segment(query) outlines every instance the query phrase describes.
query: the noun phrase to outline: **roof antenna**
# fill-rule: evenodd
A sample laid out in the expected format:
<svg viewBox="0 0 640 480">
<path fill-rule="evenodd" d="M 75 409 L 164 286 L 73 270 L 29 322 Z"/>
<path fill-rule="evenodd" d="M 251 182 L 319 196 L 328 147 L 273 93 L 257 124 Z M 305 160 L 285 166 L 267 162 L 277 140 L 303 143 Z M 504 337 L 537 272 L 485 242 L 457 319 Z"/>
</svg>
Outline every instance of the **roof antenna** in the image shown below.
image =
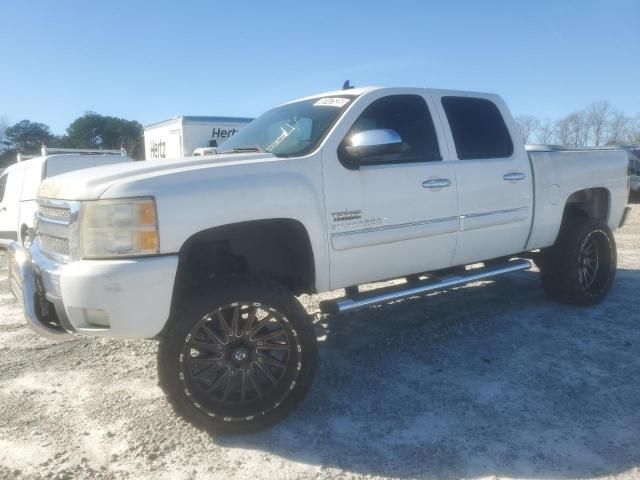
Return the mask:
<svg viewBox="0 0 640 480">
<path fill-rule="evenodd" d="M 346 80 L 343 84 L 342 89 L 345 90 L 356 88 L 354 86 L 350 85 L 350 80 Z"/>
</svg>

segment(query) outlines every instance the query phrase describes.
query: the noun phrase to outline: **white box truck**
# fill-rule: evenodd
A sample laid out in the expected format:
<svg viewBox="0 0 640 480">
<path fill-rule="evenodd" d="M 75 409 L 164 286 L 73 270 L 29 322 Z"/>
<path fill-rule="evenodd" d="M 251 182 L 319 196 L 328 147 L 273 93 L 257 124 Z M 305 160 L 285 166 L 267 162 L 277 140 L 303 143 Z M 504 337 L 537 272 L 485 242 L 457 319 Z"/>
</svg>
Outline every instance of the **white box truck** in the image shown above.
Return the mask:
<svg viewBox="0 0 640 480">
<path fill-rule="evenodd" d="M 192 156 L 195 149 L 206 147 L 216 147 L 234 135 L 254 119 L 241 117 L 203 116 L 178 116 L 178 117 L 148 125 L 144 127 L 145 159 L 180 158 Z"/>
</svg>

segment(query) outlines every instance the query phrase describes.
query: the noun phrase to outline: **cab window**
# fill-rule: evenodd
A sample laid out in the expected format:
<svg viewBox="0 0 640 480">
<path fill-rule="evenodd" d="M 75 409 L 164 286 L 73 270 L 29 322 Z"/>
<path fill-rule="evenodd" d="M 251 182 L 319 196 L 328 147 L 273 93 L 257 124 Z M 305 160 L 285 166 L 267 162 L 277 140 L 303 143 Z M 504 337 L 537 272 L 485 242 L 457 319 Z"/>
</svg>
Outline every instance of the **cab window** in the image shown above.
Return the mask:
<svg viewBox="0 0 640 480">
<path fill-rule="evenodd" d="M 446 96 L 441 99 L 452 133 L 459 160 L 466 160 L 496 158 L 506 158 L 512 156 L 514 149 L 511 137 L 501 114 L 496 105 L 487 99 L 479 98 Z"/>
<path fill-rule="evenodd" d="M 406 163 L 436 161 L 442 159 L 440 152 L 434 124 L 426 102 L 422 96 L 410 94 L 385 96 L 371 103 L 363 112 L 354 123 L 345 138 L 344 144 L 353 135 L 362 131 L 385 129 L 395 131 L 400 137 L 402 144 L 399 152 L 375 159 L 372 163 L 378 164 L 393 163 Z M 339 156 L 343 164 L 348 168 L 352 168 L 342 146 Z"/>
<path fill-rule="evenodd" d="M 263 150 L 280 157 L 289 157 L 306 155 L 315 150 L 330 129 L 351 104 L 355 96 L 348 94 L 319 98 L 315 97 L 310 99 L 289 103 L 275 108 L 261 115 L 220 146 L 222 153 L 231 153 L 246 150 Z"/>
</svg>

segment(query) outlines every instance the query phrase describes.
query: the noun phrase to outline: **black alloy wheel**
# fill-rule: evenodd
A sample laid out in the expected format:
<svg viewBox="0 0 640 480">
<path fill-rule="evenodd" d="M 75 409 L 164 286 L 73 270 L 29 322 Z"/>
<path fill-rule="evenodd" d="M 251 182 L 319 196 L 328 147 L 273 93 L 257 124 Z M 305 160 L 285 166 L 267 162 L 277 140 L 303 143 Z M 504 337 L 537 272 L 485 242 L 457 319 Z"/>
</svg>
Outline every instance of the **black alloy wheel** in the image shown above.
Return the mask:
<svg viewBox="0 0 640 480">
<path fill-rule="evenodd" d="M 279 405 L 294 387 L 301 368 L 301 347 L 297 333 L 282 314 L 271 307 L 257 303 L 236 303 L 223 306 L 201 318 L 186 337 L 180 360 L 181 379 L 185 393 L 192 401 L 196 407 L 201 409 L 208 415 L 221 415 L 225 421 L 249 420 L 253 417 Z"/>
<path fill-rule="evenodd" d="M 562 227 L 557 240 L 553 246 L 543 252 L 536 262 L 541 271 L 543 286 L 548 295 L 560 301 L 576 305 L 593 305 L 599 303 L 606 297 L 614 282 L 617 264 L 617 254 L 615 240 L 607 225 L 594 219 L 583 217 L 569 218 Z"/>
<path fill-rule="evenodd" d="M 317 362 L 317 341 L 313 325 L 307 313 L 295 297 L 285 288 L 272 280 L 249 278 L 231 278 L 208 285 L 188 301 L 180 313 L 171 318 L 159 338 L 158 369 L 160 384 L 176 412 L 195 425 L 214 434 L 254 432 L 271 426 L 286 417 L 304 398 L 312 383 Z"/>
</svg>

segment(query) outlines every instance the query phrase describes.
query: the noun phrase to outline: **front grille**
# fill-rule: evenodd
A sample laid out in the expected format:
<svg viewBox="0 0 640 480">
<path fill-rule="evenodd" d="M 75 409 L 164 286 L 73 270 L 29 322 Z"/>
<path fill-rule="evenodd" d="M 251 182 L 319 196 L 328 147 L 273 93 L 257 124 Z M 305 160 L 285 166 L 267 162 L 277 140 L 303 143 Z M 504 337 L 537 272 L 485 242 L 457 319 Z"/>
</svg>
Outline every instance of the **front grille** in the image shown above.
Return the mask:
<svg viewBox="0 0 640 480">
<path fill-rule="evenodd" d="M 75 242 L 77 242 L 77 221 L 79 209 L 79 203 L 75 202 L 43 199 L 39 199 L 37 217 L 36 232 L 40 240 L 40 244 L 44 253 L 48 253 L 69 259 L 73 253 Z"/>
<path fill-rule="evenodd" d="M 39 208 L 39 214 L 42 218 L 51 219 L 58 221 L 69 222 L 71 218 L 71 213 L 69 209 L 64 207 L 54 207 L 50 206 L 40 205 Z"/>
<path fill-rule="evenodd" d="M 68 256 L 70 254 L 69 241 L 67 238 L 62 238 L 41 233 L 39 233 L 39 237 L 41 242 L 42 247 L 46 250 L 62 255 Z"/>
</svg>

